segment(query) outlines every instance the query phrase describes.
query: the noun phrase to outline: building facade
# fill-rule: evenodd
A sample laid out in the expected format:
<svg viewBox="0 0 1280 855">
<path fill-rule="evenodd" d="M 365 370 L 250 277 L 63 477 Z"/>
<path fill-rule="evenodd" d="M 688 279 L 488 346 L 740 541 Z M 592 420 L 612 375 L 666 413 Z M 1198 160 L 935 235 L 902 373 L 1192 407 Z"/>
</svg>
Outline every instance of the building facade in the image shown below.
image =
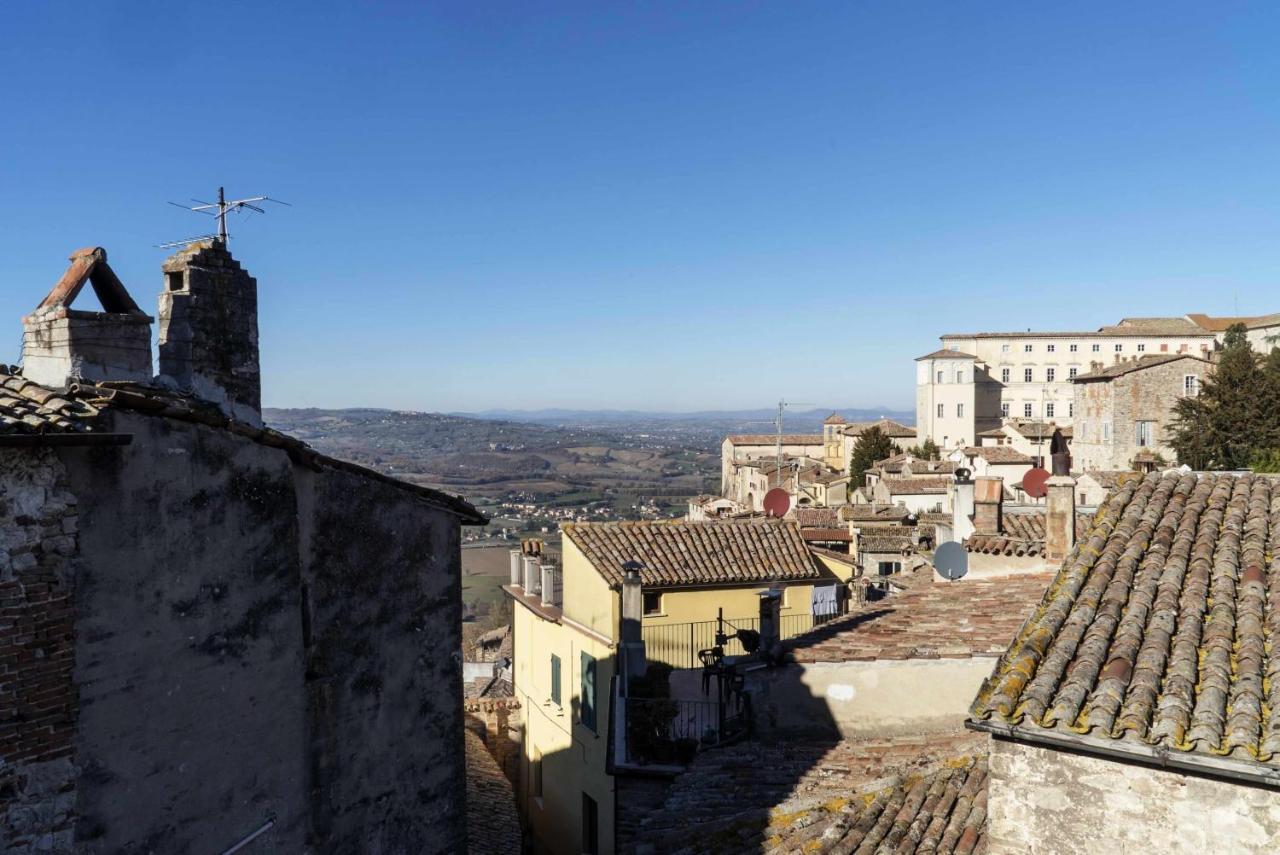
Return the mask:
<svg viewBox="0 0 1280 855">
<path fill-rule="evenodd" d="M 1064 426 L 1074 423 L 1074 377 L 1088 372 L 1092 361 L 1112 363 L 1135 356 L 1167 354 L 1208 355 L 1221 335 L 1184 318 L 1129 318 L 1093 332 L 1043 332 L 948 334 L 941 337 L 942 349 L 916 359 L 917 427 L 921 441 L 928 437 L 945 449 L 977 443 L 978 434 L 999 427 L 1003 420 L 1013 418 L 1037 420 Z"/>
<path fill-rule="evenodd" d="M 1094 370 L 1075 378 L 1075 422 L 1071 447 L 1074 467 L 1080 470 L 1121 470 L 1135 468 L 1134 459 L 1141 452 L 1173 463 L 1177 455 L 1169 445 L 1175 405 L 1181 398 L 1197 395 L 1213 366 L 1208 360 L 1188 355 L 1157 355 L 1133 359 Z"/>
</svg>

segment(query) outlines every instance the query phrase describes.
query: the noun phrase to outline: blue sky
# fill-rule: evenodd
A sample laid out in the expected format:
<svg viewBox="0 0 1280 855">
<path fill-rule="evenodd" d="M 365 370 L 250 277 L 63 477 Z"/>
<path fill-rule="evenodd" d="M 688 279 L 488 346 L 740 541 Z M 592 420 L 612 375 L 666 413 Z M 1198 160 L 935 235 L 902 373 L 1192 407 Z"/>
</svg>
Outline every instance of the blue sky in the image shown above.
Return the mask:
<svg viewBox="0 0 1280 855">
<path fill-rule="evenodd" d="M 1096 327 L 1125 315 L 1280 312 L 1280 8 L 1272 4 L 642 3 L 201 3 L 169 2 L 20 3 L 7 8 L 0 48 L 0 317 L 10 328 L 0 359 L 17 359 L 21 318 L 59 277 L 70 249 L 100 244 L 141 305 L 154 306 L 164 252 L 152 245 L 202 232 L 207 222 L 164 204 L 194 196 L 272 194 L 295 205 L 233 226 L 232 250 L 259 279 L 265 403 L 280 406 L 382 406 L 431 410 L 549 407 L 687 409 L 767 406 L 781 397 L 822 405 L 912 407 L 912 362 L 948 330 Z"/>
</svg>

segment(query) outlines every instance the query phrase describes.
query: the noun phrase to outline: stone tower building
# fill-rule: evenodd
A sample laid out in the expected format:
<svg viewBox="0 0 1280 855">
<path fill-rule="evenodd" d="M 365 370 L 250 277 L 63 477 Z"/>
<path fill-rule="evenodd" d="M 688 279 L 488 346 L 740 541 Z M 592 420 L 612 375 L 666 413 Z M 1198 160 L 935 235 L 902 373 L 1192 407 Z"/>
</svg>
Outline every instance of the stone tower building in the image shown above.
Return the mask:
<svg viewBox="0 0 1280 855">
<path fill-rule="evenodd" d="M 261 390 L 258 339 L 256 279 L 246 272 L 220 241 L 209 240 L 191 244 L 163 262 L 164 288 L 159 301 L 159 373 L 198 397 L 217 403 L 228 416 L 255 425 L 261 425 Z"/>
</svg>

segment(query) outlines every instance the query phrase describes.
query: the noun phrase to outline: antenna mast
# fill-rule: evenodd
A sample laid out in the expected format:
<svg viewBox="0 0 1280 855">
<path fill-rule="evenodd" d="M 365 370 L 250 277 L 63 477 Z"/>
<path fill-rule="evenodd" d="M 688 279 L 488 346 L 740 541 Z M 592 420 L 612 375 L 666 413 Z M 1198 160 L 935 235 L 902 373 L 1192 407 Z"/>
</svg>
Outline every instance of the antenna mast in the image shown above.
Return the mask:
<svg viewBox="0 0 1280 855">
<path fill-rule="evenodd" d="M 227 214 L 240 212 L 246 209 L 251 212 L 265 214 L 267 210 L 253 203 L 270 202 L 291 207 L 290 203 L 264 196 L 250 197 L 238 200 L 226 201 L 224 187 L 218 187 L 217 203 L 207 203 L 197 199 L 190 200 L 197 203 L 194 207 L 171 202 L 169 204 L 191 211 L 215 217 L 217 224 L 217 234 L 205 235 L 159 245 L 160 249 L 185 245 L 198 240 L 214 239 L 225 247 L 229 240 L 229 233 L 227 227 Z"/>
</svg>

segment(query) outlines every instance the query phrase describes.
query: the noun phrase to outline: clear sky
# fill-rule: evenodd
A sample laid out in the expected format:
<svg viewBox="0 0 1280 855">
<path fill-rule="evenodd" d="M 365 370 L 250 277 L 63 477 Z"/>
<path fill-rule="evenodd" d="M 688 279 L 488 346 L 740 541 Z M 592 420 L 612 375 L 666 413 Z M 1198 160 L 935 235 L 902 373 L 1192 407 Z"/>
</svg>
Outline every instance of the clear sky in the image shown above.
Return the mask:
<svg viewBox="0 0 1280 855">
<path fill-rule="evenodd" d="M 767 406 L 783 397 L 818 405 L 912 407 L 912 358 L 935 348 L 941 332 L 1007 328 L 1094 328 L 1127 315 L 1280 312 L 1280 5 L 1223 3 L 545 3 L 95 2 L 8 3 L 0 41 L 0 313 L 1 360 L 18 358 L 21 315 L 38 303 L 77 246 L 100 245 L 142 306 L 153 307 L 164 253 L 152 245 L 204 232 L 209 223 L 164 203 L 215 194 L 272 194 L 295 205 L 233 226 L 232 250 L 259 279 L 265 403 L 280 406 L 383 406 L 432 410 L 541 407 L 689 409 Z"/>
</svg>

